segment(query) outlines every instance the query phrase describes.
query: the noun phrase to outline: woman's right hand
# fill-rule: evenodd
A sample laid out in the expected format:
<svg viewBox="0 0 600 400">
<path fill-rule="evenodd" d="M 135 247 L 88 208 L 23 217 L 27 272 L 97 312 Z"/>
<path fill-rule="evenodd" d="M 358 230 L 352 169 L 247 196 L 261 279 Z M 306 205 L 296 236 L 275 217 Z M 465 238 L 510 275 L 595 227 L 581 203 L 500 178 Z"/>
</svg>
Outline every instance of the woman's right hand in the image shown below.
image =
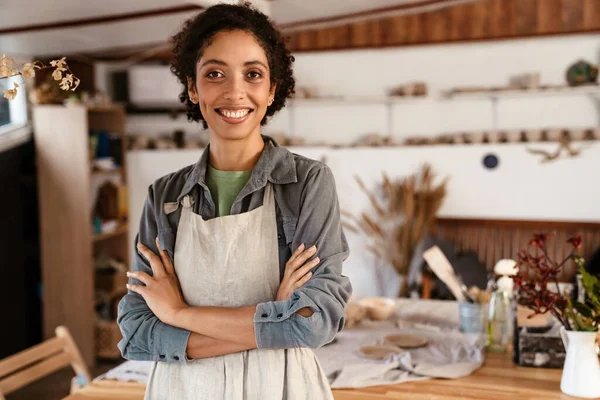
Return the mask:
<svg viewBox="0 0 600 400">
<path fill-rule="evenodd" d="M 309 280 L 312 275 L 311 269 L 318 265 L 320 260 L 317 256 L 312 260 L 307 262 L 317 251 L 316 246 L 312 246 L 311 248 L 304 250 L 305 247 L 303 243 L 294 252 L 286 264 L 283 278 L 277 293 L 276 299 L 277 301 L 288 300 L 293 292 L 304 285 Z"/>
</svg>

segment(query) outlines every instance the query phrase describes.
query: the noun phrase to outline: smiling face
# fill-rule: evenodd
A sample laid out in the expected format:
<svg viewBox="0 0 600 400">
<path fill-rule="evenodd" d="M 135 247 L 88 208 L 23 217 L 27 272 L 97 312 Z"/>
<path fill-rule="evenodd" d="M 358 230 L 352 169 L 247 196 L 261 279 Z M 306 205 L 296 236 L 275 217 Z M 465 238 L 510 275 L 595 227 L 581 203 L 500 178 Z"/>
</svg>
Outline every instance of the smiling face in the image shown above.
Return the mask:
<svg viewBox="0 0 600 400">
<path fill-rule="evenodd" d="M 196 66 L 196 86 L 189 78 L 188 91 L 191 100 L 199 106 L 203 117 L 207 123 L 212 140 L 214 134 L 220 139 L 231 140 L 238 140 L 247 138 L 253 135 L 260 135 L 260 124 L 275 93 L 275 87 L 271 87 L 269 66 L 266 54 L 253 35 L 244 31 L 237 30 L 217 33 L 210 44 L 204 51 Z"/>
</svg>

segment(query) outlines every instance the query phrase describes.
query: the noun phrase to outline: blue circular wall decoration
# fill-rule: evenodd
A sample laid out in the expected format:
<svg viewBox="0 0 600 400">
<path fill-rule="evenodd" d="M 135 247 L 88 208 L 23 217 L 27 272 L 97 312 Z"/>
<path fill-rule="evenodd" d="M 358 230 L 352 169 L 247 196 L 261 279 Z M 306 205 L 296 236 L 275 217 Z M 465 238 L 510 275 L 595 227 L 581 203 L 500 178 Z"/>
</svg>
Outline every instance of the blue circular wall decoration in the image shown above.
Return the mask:
<svg viewBox="0 0 600 400">
<path fill-rule="evenodd" d="M 484 156 L 483 160 L 483 164 L 485 168 L 490 169 L 494 169 L 498 166 L 499 162 L 499 161 L 498 157 L 494 154 L 488 154 Z"/>
</svg>

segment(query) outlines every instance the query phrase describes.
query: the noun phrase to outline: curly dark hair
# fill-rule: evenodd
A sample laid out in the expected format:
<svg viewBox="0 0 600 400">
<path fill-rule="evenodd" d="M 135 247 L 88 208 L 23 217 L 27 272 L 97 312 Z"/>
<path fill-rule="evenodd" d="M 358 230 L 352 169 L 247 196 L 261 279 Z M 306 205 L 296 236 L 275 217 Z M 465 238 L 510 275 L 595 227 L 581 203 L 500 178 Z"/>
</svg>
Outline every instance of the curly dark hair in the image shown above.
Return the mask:
<svg viewBox="0 0 600 400">
<path fill-rule="evenodd" d="M 217 33 L 224 31 L 242 30 L 252 34 L 264 50 L 269 64 L 271 85 L 277 84 L 273 101 L 267 109 L 265 116 L 261 121 L 261 125 L 265 125 L 268 118 L 284 107 L 286 100 L 294 94 L 295 81 L 292 66 L 295 59 L 285 45 L 285 41 L 281 33 L 266 15 L 256 9 L 246 2 L 240 5 L 220 4 L 209 7 L 203 12 L 185 22 L 181 30 L 172 37 L 174 57 L 171 61 L 170 70 L 176 75 L 183 87 L 178 99 L 187 107 L 187 116 L 189 121 L 202 121 L 205 130 L 208 126 L 197 104 L 192 103 L 188 94 L 188 77 L 196 84 L 196 66 L 204 51 L 211 43 Z"/>
</svg>

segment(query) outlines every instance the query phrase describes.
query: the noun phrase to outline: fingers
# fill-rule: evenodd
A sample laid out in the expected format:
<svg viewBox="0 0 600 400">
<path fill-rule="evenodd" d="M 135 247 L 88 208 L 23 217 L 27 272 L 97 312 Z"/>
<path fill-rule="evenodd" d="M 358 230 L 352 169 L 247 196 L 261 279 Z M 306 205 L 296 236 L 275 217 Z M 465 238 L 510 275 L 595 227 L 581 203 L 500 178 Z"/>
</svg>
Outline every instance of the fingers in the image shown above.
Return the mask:
<svg viewBox="0 0 600 400">
<path fill-rule="evenodd" d="M 305 248 L 305 244 L 303 242 L 294 252 L 288 261 L 288 263 L 291 262 L 293 262 L 298 255 L 300 255 Z"/>
<path fill-rule="evenodd" d="M 141 271 L 129 271 L 131 272 L 127 272 L 127 276 L 131 278 L 135 279 L 141 282 L 145 285 L 148 286 L 153 278 L 150 275 L 145 272 Z"/>
<path fill-rule="evenodd" d="M 312 272 L 308 272 L 308 273 L 304 275 L 301 279 L 295 282 L 293 286 L 293 290 L 297 290 L 298 289 L 308 282 L 312 276 Z"/>
<path fill-rule="evenodd" d="M 161 249 L 160 243 L 158 237 L 157 237 L 155 241 L 156 241 L 156 245 L 159 252 L 160 258 L 165 269 L 167 273 L 173 274 L 175 273 L 174 268 L 174 267 L 168 254 L 164 249 Z"/>
<path fill-rule="evenodd" d="M 139 285 L 135 284 L 127 284 L 126 286 L 128 290 L 139 294 L 143 296 L 145 295 L 147 287 Z"/>
<path fill-rule="evenodd" d="M 161 274 L 165 274 L 165 268 L 160 258 L 147 247 L 140 242 L 139 241 L 137 247 L 139 251 L 146 259 L 149 263 L 152 270 L 154 276 L 160 276 Z"/>
<path fill-rule="evenodd" d="M 303 265 L 304 265 L 306 261 L 316 253 L 316 246 L 313 245 L 312 247 L 304 251 L 300 254 L 296 256 L 296 258 L 292 261 L 287 263 L 286 268 L 286 273 L 290 274 L 292 273 Z"/>
<path fill-rule="evenodd" d="M 306 263 L 300 268 L 295 271 L 291 276 L 291 280 L 294 282 L 299 280 L 303 277 L 308 273 L 312 271 L 310 270 L 315 267 L 320 261 L 319 257 L 315 257 L 314 259 Z"/>
</svg>

